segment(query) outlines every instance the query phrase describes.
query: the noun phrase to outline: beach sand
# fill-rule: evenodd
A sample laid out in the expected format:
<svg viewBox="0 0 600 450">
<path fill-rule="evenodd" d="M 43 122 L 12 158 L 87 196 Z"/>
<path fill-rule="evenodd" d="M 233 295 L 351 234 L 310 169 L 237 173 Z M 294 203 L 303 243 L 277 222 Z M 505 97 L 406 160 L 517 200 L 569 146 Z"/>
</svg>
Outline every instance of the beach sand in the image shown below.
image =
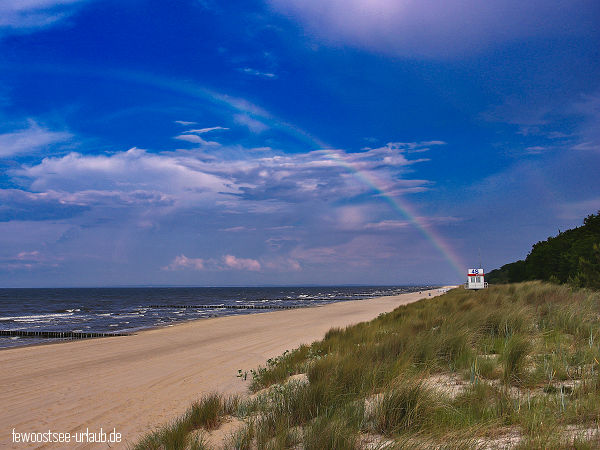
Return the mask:
<svg viewBox="0 0 600 450">
<path fill-rule="evenodd" d="M 123 442 L 111 448 L 125 448 L 134 443 L 145 433 L 182 414 L 192 402 L 203 394 L 215 391 L 226 393 L 245 393 L 250 380 L 244 382 L 236 376 L 238 369 L 249 370 L 265 363 L 267 359 L 279 355 L 286 350 L 321 339 L 331 327 L 342 327 L 372 319 L 401 305 L 440 293 L 436 290 L 394 296 L 336 303 L 318 307 L 198 320 L 169 327 L 144 331 L 132 336 L 75 341 L 46 345 L 0 350 L 0 448 L 28 448 L 32 444 L 12 444 L 12 432 L 67 432 L 72 433 L 84 431 L 98 432 L 101 428 L 108 433 L 114 429 L 123 436 Z M 106 444 L 90 444 L 84 448 L 107 448 Z M 54 447 L 81 447 L 81 444 L 61 444 Z"/>
</svg>

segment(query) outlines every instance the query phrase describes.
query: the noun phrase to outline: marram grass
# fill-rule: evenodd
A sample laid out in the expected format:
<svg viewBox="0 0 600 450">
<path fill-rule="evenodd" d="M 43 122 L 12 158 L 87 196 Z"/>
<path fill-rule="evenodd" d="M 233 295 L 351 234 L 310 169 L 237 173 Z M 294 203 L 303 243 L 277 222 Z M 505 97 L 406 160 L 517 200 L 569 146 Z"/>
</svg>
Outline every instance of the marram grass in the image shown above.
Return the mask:
<svg viewBox="0 0 600 450">
<path fill-rule="evenodd" d="M 527 283 L 494 286 L 482 291 L 452 290 L 446 294 L 403 306 L 370 322 L 328 332 L 323 340 L 286 353 L 251 371 L 253 398 L 239 400 L 225 399 L 217 394 L 205 398 L 190 409 L 183 418 L 145 437 L 136 448 L 172 449 L 207 448 L 202 440 L 191 441 L 190 436 L 200 436 L 195 430 L 216 428 L 225 415 L 236 415 L 246 423 L 224 441 L 224 448 L 255 449 L 298 449 L 408 448 L 596 448 L 600 446 L 600 293 L 538 282 Z M 291 374 L 306 374 L 306 380 L 287 381 Z"/>
<path fill-rule="evenodd" d="M 191 432 L 199 429 L 210 430 L 218 428 L 224 416 L 232 414 L 236 411 L 239 401 L 238 397 L 225 397 L 216 393 L 212 393 L 203 397 L 189 407 L 185 414 L 171 423 L 155 431 L 148 433 L 133 449 L 138 450 L 152 449 L 159 450 L 172 450 L 183 449 L 198 450 L 207 448 L 202 437 Z"/>
</svg>

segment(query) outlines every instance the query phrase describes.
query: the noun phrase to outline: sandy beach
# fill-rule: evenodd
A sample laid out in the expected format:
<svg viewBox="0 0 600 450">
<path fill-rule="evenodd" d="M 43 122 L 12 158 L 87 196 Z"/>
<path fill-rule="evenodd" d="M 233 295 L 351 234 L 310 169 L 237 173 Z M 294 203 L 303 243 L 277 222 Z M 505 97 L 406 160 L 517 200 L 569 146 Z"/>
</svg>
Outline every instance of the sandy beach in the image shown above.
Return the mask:
<svg viewBox="0 0 600 450">
<path fill-rule="evenodd" d="M 163 328 L 144 331 L 132 336 L 97 339 L 11 349 L 0 351 L 0 448 L 28 448 L 28 444 L 12 444 L 12 432 L 79 432 L 87 429 L 91 432 L 116 430 L 123 436 L 123 442 L 111 448 L 124 448 L 148 431 L 183 413 L 192 401 L 207 392 L 246 393 L 249 380 L 245 382 L 236 376 L 238 369 L 248 370 L 264 364 L 267 359 L 299 345 L 321 339 L 331 327 L 341 327 L 372 319 L 401 305 L 439 294 L 436 290 L 366 300 L 342 302 L 319 307 L 200 320 Z M 87 444 L 86 448 L 107 448 L 106 444 Z M 57 448 L 69 446 L 61 443 Z M 73 448 L 82 444 L 71 444 Z"/>
</svg>

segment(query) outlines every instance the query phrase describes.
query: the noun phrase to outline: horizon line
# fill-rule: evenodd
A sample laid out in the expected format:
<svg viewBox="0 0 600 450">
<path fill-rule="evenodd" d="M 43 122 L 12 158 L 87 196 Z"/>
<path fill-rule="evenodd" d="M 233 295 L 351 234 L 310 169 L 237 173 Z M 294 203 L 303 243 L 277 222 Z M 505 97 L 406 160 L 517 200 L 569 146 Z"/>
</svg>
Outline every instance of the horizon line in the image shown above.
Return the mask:
<svg viewBox="0 0 600 450">
<path fill-rule="evenodd" d="M 110 289 L 133 288 L 263 288 L 272 287 L 276 288 L 299 287 L 423 287 L 435 287 L 449 284 L 447 283 L 419 283 L 397 284 L 365 284 L 361 283 L 353 284 L 308 284 L 278 284 L 244 285 L 188 285 L 166 284 L 149 285 L 145 284 L 119 285 L 92 285 L 70 286 L 20 286 L 0 287 L 0 289 Z"/>
</svg>

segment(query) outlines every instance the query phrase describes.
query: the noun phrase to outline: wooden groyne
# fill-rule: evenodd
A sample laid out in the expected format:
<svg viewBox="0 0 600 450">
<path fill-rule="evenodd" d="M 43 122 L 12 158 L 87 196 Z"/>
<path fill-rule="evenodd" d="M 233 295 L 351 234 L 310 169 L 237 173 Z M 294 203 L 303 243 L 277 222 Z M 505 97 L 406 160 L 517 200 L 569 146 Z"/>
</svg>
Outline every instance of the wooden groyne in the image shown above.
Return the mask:
<svg viewBox="0 0 600 450">
<path fill-rule="evenodd" d="M 19 337 L 47 338 L 82 339 L 97 338 L 104 337 L 125 336 L 132 335 L 129 333 L 112 333 L 90 332 L 55 331 L 37 331 L 15 330 L 0 330 L 0 336 Z"/>
<path fill-rule="evenodd" d="M 263 305 L 150 305 L 149 308 L 163 308 L 186 309 L 258 309 L 262 310 L 275 309 L 292 309 L 305 308 L 311 306 L 317 306 L 315 305 L 293 305 L 289 306 L 277 305 L 269 305 L 271 306 Z"/>
</svg>

